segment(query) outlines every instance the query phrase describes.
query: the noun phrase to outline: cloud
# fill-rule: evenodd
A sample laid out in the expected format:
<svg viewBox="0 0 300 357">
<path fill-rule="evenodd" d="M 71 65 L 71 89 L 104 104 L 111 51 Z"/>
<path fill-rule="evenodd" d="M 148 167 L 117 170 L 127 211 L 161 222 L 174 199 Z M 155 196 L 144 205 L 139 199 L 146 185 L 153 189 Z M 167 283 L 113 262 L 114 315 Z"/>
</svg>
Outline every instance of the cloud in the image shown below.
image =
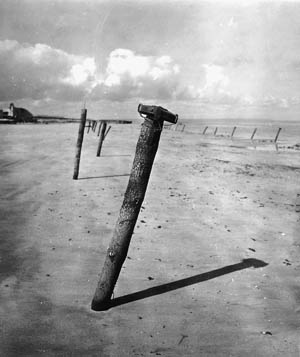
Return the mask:
<svg viewBox="0 0 300 357">
<path fill-rule="evenodd" d="M 230 66 L 211 63 L 206 63 L 201 66 L 204 76 L 203 85 L 199 87 L 188 83 L 183 83 L 179 65 L 169 55 L 157 56 L 148 56 L 136 53 L 132 50 L 119 48 L 114 50 L 109 54 L 104 72 L 99 72 L 95 58 L 93 57 L 75 55 L 45 44 L 22 44 L 16 41 L 5 40 L 0 42 L 0 76 L 1 80 L 0 95 L 0 101 L 11 101 L 22 100 L 31 98 L 35 101 L 47 100 L 71 102 L 89 99 L 94 101 L 105 100 L 109 102 L 124 102 L 130 99 L 193 101 L 201 105 L 232 106 L 239 105 L 245 107 L 258 106 L 268 108 L 277 108 L 286 109 L 291 106 L 299 106 L 299 98 L 286 98 L 271 93 L 264 93 L 258 98 L 256 94 L 242 87 L 238 82 Z"/>
<path fill-rule="evenodd" d="M 268 94 L 270 95 L 266 95 L 260 102 L 259 100 L 260 105 L 264 106 L 265 107 L 276 107 L 286 109 L 290 107 L 289 99 L 276 97 L 275 96 Z"/>
<path fill-rule="evenodd" d="M 94 89 L 93 94 L 94 98 L 103 96 L 108 99 L 117 100 L 121 101 L 130 98 L 135 97 L 157 99 L 164 99 L 176 97 L 176 93 L 179 83 L 179 79 L 178 75 L 180 71 L 179 67 L 170 56 L 159 56 L 161 57 L 139 55 L 128 49 L 115 49 L 110 53 L 105 73 L 103 78 Z"/>
<path fill-rule="evenodd" d="M 224 68 L 221 66 L 213 64 L 204 64 L 203 66 L 205 73 L 205 83 L 203 87 L 198 90 L 198 98 L 202 101 L 206 103 L 225 104 L 235 104 L 238 100 L 237 96 L 232 95 L 229 89 L 230 87 L 230 80 L 229 76 L 224 73 Z"/>
<path fill-rule="evenodd" d="M 128 49 L 115 49 L 110 53 L 104 73 L 98 73 L 95 58 L 75 55 L 56 49 L 44 44 L 21 44 L 16 41 L 6 40 L 0 42 L 0 72 L 1 78 L 0 101 L 27 98 L 31 98 L 35 100 L 46 98 L 65 100 L 81 100 L 86 96 L 96 100 L 105 99 L 122 101 L 134 97 L 157 99 L 174 98 L 179 82 L 179 67 L 170 56 L 145 56 L 137 54 Z"/>
<path fill-rule="evenodd" d="M 95 74 L 96 68 L 93 58 L 73 55 L 59 49 L 56 49 L 44 44 L 37 44 L 33 45 L 25 44 L 21 44 L 16 41 L 8 40 L 0 41 L 0 73 L 1 79 L 0 100 L 14 100 L 24 98 L 40 99 L 49 97 L 52 98 L 71 99 L 78 100 L 86 93 L 92 89 L 93 82 L 93 78 Z"/>
</svg>

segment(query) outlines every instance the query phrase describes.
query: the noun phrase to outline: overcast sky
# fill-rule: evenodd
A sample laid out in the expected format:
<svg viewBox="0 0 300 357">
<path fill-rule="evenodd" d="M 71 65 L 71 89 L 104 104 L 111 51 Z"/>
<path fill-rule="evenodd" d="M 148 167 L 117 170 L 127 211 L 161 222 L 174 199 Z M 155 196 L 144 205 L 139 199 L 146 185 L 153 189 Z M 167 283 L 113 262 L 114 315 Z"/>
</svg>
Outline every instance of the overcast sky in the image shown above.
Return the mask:
<svg viewBox="0 0 300 357">
<path fill-rule="evenodd" d="M 135 117 L 138 102 L 164 106 L 178 113 L 180 117 L 269 118 L 300 119 L 300 1 L 244 1 L 134 0 L 128 1 L 76 0 L 0 0 L 0 106 L 4 107 L 12 101 L 31 110 L 35 114 L 51 114 L 78 115 L 85 100 L 90 117 Z"/>
</svg>

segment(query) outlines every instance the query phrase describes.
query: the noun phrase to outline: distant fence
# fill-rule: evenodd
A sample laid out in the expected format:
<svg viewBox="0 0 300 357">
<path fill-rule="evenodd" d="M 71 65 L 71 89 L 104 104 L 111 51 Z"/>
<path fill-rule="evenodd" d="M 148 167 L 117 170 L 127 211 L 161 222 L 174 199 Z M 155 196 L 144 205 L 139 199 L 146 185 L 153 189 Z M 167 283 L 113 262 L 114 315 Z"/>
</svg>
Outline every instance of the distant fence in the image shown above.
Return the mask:
<svg viewBox="0 0 300 357">
<path fill-rule="evenodd" d="M 255 126 L 241 125 L 232 126 L 228 125 L 212 125 L 214 124 L 206 125 L 199 125 L 196 120 L 192 122 L 187 121 L 187 123 L 180 122 L 175 125 L 169 125 L 165 124 L 164 128 L 168 130 L 189 133 L 199 134 L 203 137 L 212 138 L 238 140 L 251 143 L 252 144 L 264 145 L 271 144 L 275 145 L 276 151 L 280 148 L 285 148 L 289 149 L 300 150 L 300 124 L 295 123 L 292 125 L 282 126 L 270 125 L 259 125 Z"/>
</svg>

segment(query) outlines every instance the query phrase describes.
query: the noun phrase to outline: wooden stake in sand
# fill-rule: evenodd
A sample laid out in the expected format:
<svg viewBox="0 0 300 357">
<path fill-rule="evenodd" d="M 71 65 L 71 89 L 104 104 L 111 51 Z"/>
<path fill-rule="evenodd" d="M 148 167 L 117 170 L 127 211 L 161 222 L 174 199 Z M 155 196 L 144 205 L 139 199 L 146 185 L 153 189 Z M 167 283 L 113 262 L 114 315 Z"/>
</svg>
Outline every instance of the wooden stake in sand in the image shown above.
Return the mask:
<svg viewBox="0 0 300 357">
<path fill-rule="evenodd" d="M 111 126 L 109 126 L 104 136 L 104 140 L 105 139 L 109 132 L 111 128 Z"/>
<path fill-rule="evenodd" d="M 255 128 L 250 139 L 251 140 L 253 140 L 257 130 L 257 128 Z"/>
<path fill-rule="evenodd" d="M 87 134 L 88 133 L 89 133 L 91 126 L 91 122 L 89 119 L 88 124 Z"/>
<path fill-rule="evenodd" d="M 75 161 L 74 168 L 73 179 L 76 180 L 78 179 L 79 170 L 81 153 L 83 139 L 84 137 L 84 132 L 86 121 L 87 110 L 86 109 L 82 109 L 81 114 L 81 118 L 78 132 L 78 136 L 77 140 L 76 149 Z"/>
<path fill-rule="evenodd" d="M 283 128 L 278 128 L 278 130 L 276 136 L 274 140 L 274 141 L 276 144 L 280 133 L 282 129 Z"/>
<path fill-rule="evenodd" d="M 232 139 L 236 130 L 236 127 L 234 127 L 231 134 L 231 137 Z"/>
<path fill-rule="evenodd" d="M 207 125 L 203 131 L 202 135 L 205 135 L 206 132 L 208 128 L 208 127 Z"/>
<path fill-rule="evenodd" d="M 102 123 L 101 131 L 100 136 L 100 137 L 97 150 L 97 157 L 99 157 L 100 156 L 103 143 L 104 139 L 105 139 L 105 135 L 107 124 L 104 120 Z"/>
<path fill-rule="evenodd" d="M 218 129 L 218 127 L 216 127 L 214 132 L 214 136 L 216 136 Z"/>
<path fill-rule="evenodd" d="M 138 110 L 141 116 L 144 115 L 145 120 L 142 126 L 140 135 L 137 143 L 134 161 L 128 184 L 113 235 L 112 239 L 108 248 L 104 264 L 91 306 L 94 311 L 101 311 L 109 309 L 110 305 L 110 300 L 122 266 L 127 254 L 131 238 L 146 191 L 153 163 L 158 147 L 164 120 L 168 121 L 174 124 L 177 122 L 178 116 L 161 107 L 153 106 L 148 106 L 140 104 Z"/>
<path fill-rule="evenodd" d="M 100 121 L 99 128 L 98 127 L 98 132 L 97 136 L 101 135 L 100 134 L 101 127 L 102 125 L 102 121 Z"/>
</svg>

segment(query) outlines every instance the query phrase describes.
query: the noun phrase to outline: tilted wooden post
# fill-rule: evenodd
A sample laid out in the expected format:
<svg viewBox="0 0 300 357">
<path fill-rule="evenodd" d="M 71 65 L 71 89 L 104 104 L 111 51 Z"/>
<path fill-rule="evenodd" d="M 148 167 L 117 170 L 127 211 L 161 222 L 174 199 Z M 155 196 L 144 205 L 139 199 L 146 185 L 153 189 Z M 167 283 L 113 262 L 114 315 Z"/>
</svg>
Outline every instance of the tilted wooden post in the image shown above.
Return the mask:
<svg viewBox="0 0 300 357">
<path fill-rule="evenodd" d="M 91 126 L 91 122 L 89 119 L 88 124 L 87 134 L 88 133 L 89 133 Z"/>
<path fill-rule="evenodd" d="M 216 127 L 214 132 L 214 136 L 216 136 L 218 129 L 218 127 Z"/>
<path fill-rule="evenodd" d="M 202 135 L 205 135 L 206 132 L 208 128 L 208 127 L 207 125 L 203 131 Z"/>
<path fill-rule="evenodd" d="M 234 127 L 231 134 L 231 137 L 232 139 L 236 130 L 236 127 Z"/>
<path fill-rule="evenodd" d="M 146 115 L 146 119 L 142 125 L 141 132 L 137 143 L 134 161 L 127 188 L 124 196 L 124 200 L 120 210 L 119 217 L 116 223 L 112 239 L 108 247 L 105 261 L 91 306 L 92 310 L 99 311 L 107 310 L 110 306 L 110 300 L 121 269 L 124 261 L 126 258 L 130 242 L 138 216 L 146 191 L 153 163 L 158 147 L 161 134 L 163 127 L 163 121 L 166 120 L 174 124 L 177 122 L 178 116 L 171 113 L 163 108 L 155 106 L 148 106 L 140 104 L 138 108 L 139 113 Z"/>
<path fill-rule="evenodd" d="M 99 157 L 101 153 L 102 146 L 105 136 L 106 129 L 107 125 L 106 121 L 102 122 L 102 126 L 101 130 L 100 137 L 97 150 L 97 157 Z"/>
<path fill-rule="evenodd" d="M 278 128 L 278 130 L 274 141 L 276 144 L 280 133 L 282 129 L 283 128 Z"/>
<path fill-rule="evenodd" d="M 109 126 L 105 133 L 104 138 L 105 139 L 109 132 L 111 128 L 111 126 Z"/>
<path fill-rule="evenodd" d="M 86 109 L 82 109 L 81 114 L 81 118 L 78 133 L 78 135 L 76 147 L 75 161 L 74 168 L 73 179 L 76 180 L 78 179 L 79 170 L 81 154 L 82 145 L 84 136 L 84 132 L 86 121 L 87 110 Z"/>
<path fill-rule="evenodd" d="M 257 128 L 255 128 L 253 132 L 250 140 L 253 140 L 256 132 L 257 130 Z"/>
<path fill-rule="evenodd" d="M 97 136 L 101 135 L 100 134 L 101 127 L 102 125 L 102 121 L 100 121 L 99 128 L 98 127 L 98 132 Z"/>
</svg>

